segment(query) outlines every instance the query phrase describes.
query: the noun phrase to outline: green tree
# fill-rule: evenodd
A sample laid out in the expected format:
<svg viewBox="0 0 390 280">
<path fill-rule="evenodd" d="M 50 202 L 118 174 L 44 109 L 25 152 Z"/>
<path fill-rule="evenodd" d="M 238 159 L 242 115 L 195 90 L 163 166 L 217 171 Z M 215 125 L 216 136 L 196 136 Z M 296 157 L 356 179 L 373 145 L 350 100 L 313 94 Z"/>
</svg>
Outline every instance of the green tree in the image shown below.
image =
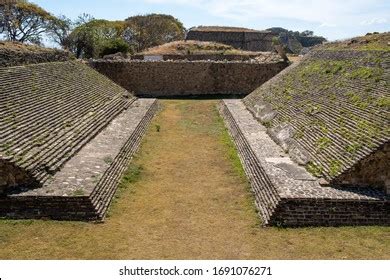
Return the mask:
<svg viewBox="0 0 390 280">
<path fill-rule="evenodd" d="M 98 20 L 94 19 L 75 28 L 69 36 L 69 40 L 70 44 L 69 49 L 75 53 L 76 57 L 91 58 L 97 58 L 110 53 L 110 51 L 114 52 L 120 51 L 127 52 L 130 48 L 127 42 L 122 38 L 126 28 L 126 24 L 122 21 L 116 21 Z M 128 48 L 125 47 L 126 44 Z"/>
<path fill-rule="evenodd" d="M 148 15 L 141 15 L 130 17 L 126 19 L 126 28 L 123 35 L 124 39 L 138 51 L 142 51 L 142 50 L 169 42 L 180 40 L 183 40 L 185 36 L 185 29 L 182 23 L 177 19 L 170 15 L 160 14 L 150 14 Z"/>
<path fill-rule="evenodd" d="M 59 45 L 65 49 L 70 50 L 72 47 L 72 40 L 71 35 L 74 29 L 91 21 L 95 19 L 91 15 L 84 13 L 74 21 L 70 19 L 63 15 L 59 16 L 51 22 L 49 29 L 48 36 L 53 42 Z"/>
<path fill-rule="evenodd" d="M 48 35 L 54 43 L 55 43 L 61 46 L 65 49 L 68 49 L 70 45 L 70 39 L 69 37 L 71 32 L 73 28 L 73 21 L 68 18 L 62 15 L 52 21 L 50 25 Z"/>
<path fill-rule="evenodd" d="M 314 32 L 309 30 L 306 30 L 302 32 L 301 31 L 300 36 L 306 37 L 313 36 L 314 36 Z"/>
<path fill-rule="evenodd" d="M 51 24 L 56 18 L 44 9 L 35 4 L 30 3 L 27 1 L 17 1 L 17 4 L 0 4 L 0 33 L 4 35 L 7 39 L 12 41 L 27 42 L 38 44 L 40 44 L 42 40 L 42 35 L 48 31 Z"/>
<path fill-rule="evenodd" d="M 132 51 L 128 43 L 121 38 L 113 38 L 115 39 L 111 39 L 102 44 L 101 50 L 99 56 L 103 57 L 106 55 L 118 53 L 120 52 L 125 54 Z"/>
</svg>

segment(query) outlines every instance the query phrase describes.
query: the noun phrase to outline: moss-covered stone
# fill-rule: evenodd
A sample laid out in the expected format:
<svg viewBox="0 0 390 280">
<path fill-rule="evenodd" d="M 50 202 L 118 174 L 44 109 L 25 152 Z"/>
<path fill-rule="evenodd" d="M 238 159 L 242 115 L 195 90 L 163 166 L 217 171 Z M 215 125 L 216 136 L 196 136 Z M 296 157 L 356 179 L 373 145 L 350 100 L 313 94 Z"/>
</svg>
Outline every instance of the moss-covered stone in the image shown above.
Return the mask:
<svg viewBox="0 0 390 280">
<path fill-rule="evenodd" d="M 306 167 L 311 173 L 324 176 L 328 180 L 333 180 L 342 173 L 352 168 L 363 158 L 374 152 L 383 144 L 390 140 L 390 103 L 389 99 L 390 49 L 386 46 L 390 38 L 388 33 L 384 34 L 374 34 L 367 39 L 357 39 L 357 43 L 345 43 L 331 44 L 316 48 L 299 63 L 278 75 L 265 85 L 257 89 L 244 99 L 246 106 L 258 116 L 263 113 L 255 107 L 265 101 L 275 110 L 275 116 L 272 121 L 266 124 L 271 130 L 282 123 L 289 123 L 295 130 L 294 138 L 310 155 L 311 161 Z M 383 178 L 382 185 L 386 184 Z"/>
</svg>

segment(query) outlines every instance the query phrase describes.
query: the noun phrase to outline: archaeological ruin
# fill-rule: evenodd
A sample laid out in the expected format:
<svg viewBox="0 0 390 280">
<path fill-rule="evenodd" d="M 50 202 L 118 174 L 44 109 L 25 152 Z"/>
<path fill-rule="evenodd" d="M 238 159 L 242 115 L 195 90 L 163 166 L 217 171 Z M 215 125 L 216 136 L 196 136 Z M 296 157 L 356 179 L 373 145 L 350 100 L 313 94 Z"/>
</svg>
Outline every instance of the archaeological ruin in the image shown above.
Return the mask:
<svg viewBox="0 0 390 280">
<path fill-rule="evenodd" d="M 157 109 L 156 99 L 140 99 L 81 62 L 71 60 L 58 62 L 56 56 L 38 54 L 36 57 L 31 57 L 31 61 L 44 62 L 24 65 L 17 65 L 19 54 L 11 54 L 12 66 L 0 67 L 1 116 L 0 121 L 0 215 L 9 218 L 45 218 L 67 220 L 92 220 L 103 219 L 121 177 L 138 145 L 147 126 Z"/>
<path fill-rule="evenodd" d="M 22 51 L 15 52 L 0 46 L 0 216 L 8 218 L 43 218 L 65 220 L 103 220 L 123 174 L 138 147 L 151 119 L 158 110 L 158 102 L 154 97 L 197 96 L 216 98 L 228 94 L 230 98 L 221 100 L 218 109 L 235 144 L 242 164 L 251 186 L 263 225 L 293 226 L 390 225 L 390 126 L 389 90 L 390 84 L 390 67 L 389 32 L 369 37 L 315 47 L 301 60 L 290 65 L 274 54 L 258 60 L 182 60 L 146 61 L 139 59 L 113 59 L 78 61 L 63 53 L 29 53 Z M 239 48 L 251 49 L 254 41 L 266 38 L 271 35 L 240 30 L 228 30 L 224 43 L 240 44 Z M 187 36 L 197 36 L 196 40 L 211 40 L 213 30 L 195 30 Z M 267 39 L 261 50 L 269 48 Z M 29 59 L 21 59 L 21 54 Z"/>
<path fill-rule="evenodd" d="M 236 143 L 245 169 L 252 186 L 261 215 L 266 224 L 276 225 L 305 226 L 328 225 L 328 226 L 390 224 L 390 205 L 389 201 L 390 185 L 390 151 L 389 147 L 390 133 L 389 125 L 390 121 L 389 102 L 390 53 L 388 47 L 368 46 L 364 43 L 355 47 L 343 46 L 332 44 L 315 49 L 300 62 L 289 67 L 250 94 L 242 100 L 223 100 L 220 110 Z"/>
<path fill-rule="evenodd" d="M 154 97 L 204 95 L 219 95 L 223 94 L 240 95 L 248 94 L 288 66 L 278 55 L 272 54 L 264 54 L 262 60 L 244 61 L 218 61 L 202 60 L 190 61 L 186 60 L 160 61 L 124 60 L 96 60 L 89 62 L 92 67 L 126 89 L 144 97 Z"/>
<path fill-rule="evenodd" d="M 221 43 L 232 46 L 237 49 L 252 51 L 273 51 L 273 47 L 272 40 L 277 34 L 273 32 L 269 31 L 260 31 L 251 29 L 243 28 L 231 27 L 209 26 L 198 26 L 200 27 L 191 28 L 188 32 L 186 39 L 189 40 L 205 41 L 210 42 L 216 42 Z"/>
</svg>

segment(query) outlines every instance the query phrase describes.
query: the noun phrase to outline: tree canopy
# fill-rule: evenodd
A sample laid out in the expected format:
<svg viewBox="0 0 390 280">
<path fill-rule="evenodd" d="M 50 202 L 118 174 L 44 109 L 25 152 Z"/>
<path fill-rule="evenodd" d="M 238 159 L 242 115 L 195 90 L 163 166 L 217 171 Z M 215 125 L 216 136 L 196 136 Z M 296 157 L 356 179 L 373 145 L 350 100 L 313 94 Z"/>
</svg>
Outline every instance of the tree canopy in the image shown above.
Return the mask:
<svg viewBox="0 0 390 280">
<path fill-rule="evenodd" d="M 178 40 L 184 39 L 185 29 L 182 23 L 170 15 L 156 14 L 144 15 L 131 17 L 123 21 L 113 21 L 93 19 L 75 27 L 68 37 L 68 49 L 74 52 L 77 57 L 91 58 L 101 57 L 107 54 L 118 52 L 127 52 L 140 51 L 145 49 L 151 47 Z"/>
<path fill-rule="evenodd" d="M 185 29 L 182 23 L 177 19 L 170 15 L 160 14 L 150 14 L 146 15 L 141 15 L 130 17 L 125 20 L 127 27 L 124 34 L 124 39 L 130 44 L 134 46 L 137 51 L 139 51 L 162 44 L 174 41 L 183 40 L 185 36 Z"/>
<path fill-rule="evenodd" d="M 8 40 L 14 41 L 35 43 L 36 44 L 40 44 L 42 39 L 42 35 L 48 31 L 52 22 L 56 19 L 55 17 L 45 10 L 37 5 L 26 1 L 17 1 L 17 3 L 11 4 L 0 4 L 0 33 L 4 34 Z"/>
<path fill-rule="evenodd" d="M 129 44 L 122 38 L 126 28 L 124 21 L 113 21 L 93 19 L 76 27 L 69 35 L 69 49 L 75 53 L 77 57 L 92 58 L 96 58 L 108 54 L 118 52 L 128 52 L 130 48 Z"/>
<path fill-rule="evenodd" d="M 37 5 L 24 0 L 19 0 L 15 3 L 11 4 L 0 4 L 0 34 L 4 35 L 8 40 L 26 43 L 41 44 L 43 39 L 49 39 L 63 48 L 73 52 L 79 58 L 95 58 L 117 52 L 124 52 L 141 51 L 145 49 L 174 41 L 183 40 L 185 36 L 185 29 L 182 23 L 177 19 L 170 15 L 160 14 L 153 14 L 132 16 L 123 21 L 111 21 L 100 19 L 96 19 L 86 14 L 84 14 L 74 21 L 62 15 L 56 17 Z"/>
</svg>

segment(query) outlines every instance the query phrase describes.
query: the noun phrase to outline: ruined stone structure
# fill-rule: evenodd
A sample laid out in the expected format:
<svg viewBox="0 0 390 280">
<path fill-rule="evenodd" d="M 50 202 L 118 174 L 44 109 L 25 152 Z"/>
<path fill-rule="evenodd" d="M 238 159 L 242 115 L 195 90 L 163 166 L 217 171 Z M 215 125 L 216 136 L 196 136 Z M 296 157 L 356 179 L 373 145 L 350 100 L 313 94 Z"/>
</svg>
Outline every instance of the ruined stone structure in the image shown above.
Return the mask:
<svg viewBox="0 0 390 280">
<path fill-rule="evenodd" d="M 254 53 L 252 54 L 244 54 L 246 55 L 238 54 L 184 54 L 186 55 L 180 54 L 167 54 L 157 55 L 164 61 L 172 61 L 170 60 L 176 61 L 180 60 L 193 61 L 208 61 L 206 60 L 215 61 L 249 61 L 259 57 L 262 53 Z M 130 60 L 147 60 L 148 55 L 138 54 L 140 55 L 132 55 Z"/>
<path fill-rule="evenodd" d="M 103 219 L 121 177 L 138 145 L 148 123 L 156 110 L 156 100 L 152 99 L 145 100 L 136 98 L 132 94 L 84 64 L 74 61 L 65 61 L 6 67 L 0 67 L 0 198 L 0 216 L 11 218 L 44 218 L 78 220 L 90 220 Z M 12 65 L 19 64 L 17 59 Z"/>
<path fill-rule="evenodd" d="M 0 66 L 0 216 L 12 218 L 43 218 L 81 220 L 103 219 L 120 179 L 157 107 L 155 99 L 139 99 L 134 95 L 153 96 L 169 96 L 223 94 L 250 94 L 243 99 L 228 99 L 221 102 L 219 110 L 234 141 L 253 190 L 257 207 L 265 225 L 305 226 L 376 225 L 390 225 L 390 141 L 390 96 L 389 92 L 390 64 L 389 33 L 381 42 L 380 35 L 317 47 L 301 60 L 290 67 L 279 58 L 261 62 L 223 61 L 164 61 L 102 60 L 90 61 L 90 66 L 71 60 L 24 65 L 20 65 L 17 59 Z"/>
<path fill-rule="evenodd" d="M 290 31 L 286 29 L 278 27 L 273 27 L 266 30 L 272 32 L 276 34 L 282 44 L 286 47 L 286 51 L 297 54 L 301 53 L 304 48 L 308 48 L 325 43 L 326 41 L 325 37 L 311 35 L 311 36 L 301 34 L 300 32 L 295 31 Z"/>
<path fill-rule="evenodd" d="M 236 61 L 232 62 L 200 61 L 163 61 L 159 62 L 137 61 L 128 61 L 130 60 L 117 61 L 99 60 L 91 62 L 92 67 L 108 77 L 126 89 L 134 91 L 136 95 L 145 96 L 165 96 L 198 95 L 235 94 L 240 95 L 249 93 L 289 65 L 278 58 L 275 61 L 262 63 L 245 63 Z"/>
<path fill-rule="evenodd" d="M 251 51 L 273 51 L 272 38 L 278 35 L 269 31 L 261 31 L 250 29 L 243 28 L 225 27 L 215 27 L 202 26 L 190 29 L 186 37 L 186 40 L 190 40 L 205 41 L 222 43 L 228 45 L 233 46 L 234 48 Z"/>
<path fill-rule="evenodd" d="M 43 48 L 32 45 L 26 45 L 21 43 L 13 42 L 0 42 L 0 67 L 21 65 L 28 64 L 50 62 L 66 61 L 72 59 L 72 55 L 68 52 L 55 49 L 51 49 Z"/>
<path fill-rule="evenodd" d="M 390 173 L 389 162 L 390 120 L 389 101 L 390 53 L 386 48 L 370 51 L 363 48 L 337 50 L 337 46 L 320 47 L 313 51 L 300 62 L 288 68 L 254 91 L 243 100 L 224 100 L 220 110 L 235 141 L 247 174 L 251 182 L 262 217 L 266 224 L 296 226 L 319 225 L 368 225 L 375 224 L 390 225 L 390 208 L 389 193 Z"/>
</svg>

